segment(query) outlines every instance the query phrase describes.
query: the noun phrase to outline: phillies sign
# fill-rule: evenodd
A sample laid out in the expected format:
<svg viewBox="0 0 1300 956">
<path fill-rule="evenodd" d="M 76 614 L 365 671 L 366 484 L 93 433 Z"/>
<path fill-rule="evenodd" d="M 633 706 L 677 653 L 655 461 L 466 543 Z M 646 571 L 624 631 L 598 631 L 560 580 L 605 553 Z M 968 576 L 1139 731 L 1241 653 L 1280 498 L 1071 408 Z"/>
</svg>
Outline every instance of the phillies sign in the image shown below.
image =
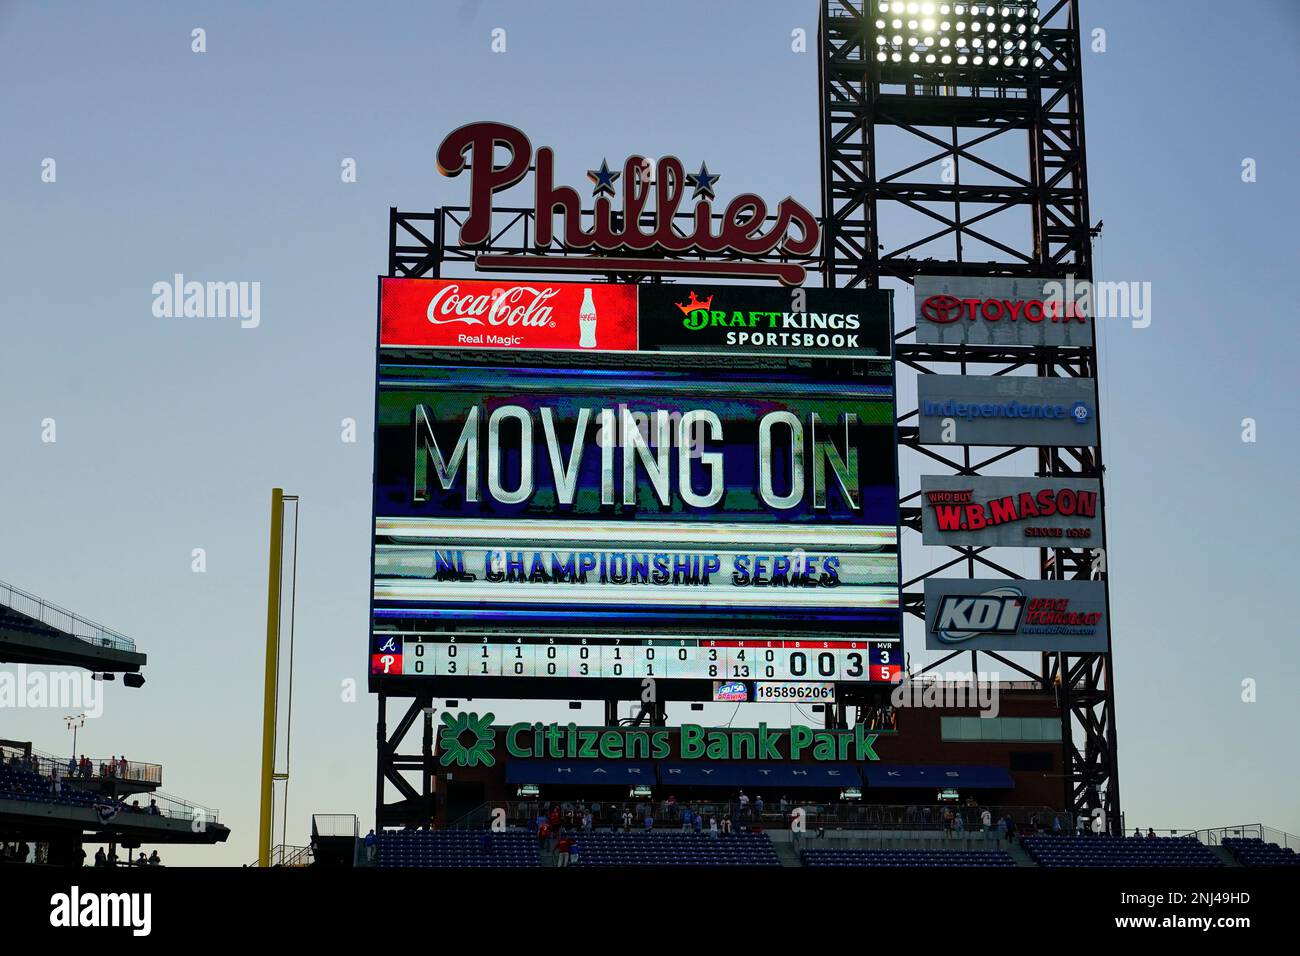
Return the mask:
<svg viewBox="0 0 1300 956">
<path fill-rule="evenodd" d="M 919 276 L 915 284 L 916 326 L 917 341 L 926 344 L 1020 345 L 1025 346 L 1091 346 L 1093 342 L 1092 319 L 1085 304 L 1058 293 L 1063 284 L 1057 280 L 1041 278 L 940 277 Z"/>
<path fill-rule="evenodd" d="M 576 189 L 554 182 L 554 153 L 548 146 L 535 149 L 522 131 L 502 123 L 476 122 L 451 132 L 437 150 L 437 168 L 448 177 L 470 171 L 470 206 L 457 239 L 462 247 L 486 246 L 492 234 L 493 196 L 520 183 L 531 168 L 534 172 L 535 247 L 550 250 L 558 241 L 566 254 L 479 254 L 474 262 L 480 270 L 609 272 L 775 278 L 790 286 L 804 282 L 806 267 L 794 262 L 737 261 L 729 257 L 754 257 L 778 252 L 792 258 L 810 257 L 819 245 L 820 231 L 815 215 L 789 196 L 779 201 L 770 220 L 766 201 L 751 192 L 734 197 L 714 222 L 714 186 L 720 177 L 701 164 L 699 172 L 688 174 L 679 158 L 667 155 L 654 164 L 637 154 L 627 158 L 621 170 L 611 170 L 606 161 L 588 173 L 594 200 L 589 216 Z M 711 261 L 664 259 L 664 253 L 718 257 Z M 621 179 L 621 208 L 615 209 L 614 196 Z M 693 207 L 682 209 L 688 188 Z M 495 155 L 504 149 L 505 163 L 496 164 Z M 589 256 L 572 255 L 582 249 L 600 253 Z"/>
</svg>

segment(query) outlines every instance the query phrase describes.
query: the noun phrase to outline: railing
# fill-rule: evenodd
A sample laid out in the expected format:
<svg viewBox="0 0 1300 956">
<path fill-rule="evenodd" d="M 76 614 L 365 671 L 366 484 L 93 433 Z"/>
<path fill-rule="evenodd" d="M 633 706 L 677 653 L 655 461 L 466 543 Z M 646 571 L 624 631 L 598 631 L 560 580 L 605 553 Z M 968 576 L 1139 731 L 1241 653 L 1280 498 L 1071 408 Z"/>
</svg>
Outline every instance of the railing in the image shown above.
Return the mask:
<svg viewBox="0 0 1300 956">
<path fill-rule="evenodd" d="M 293 846 L 281 844 L 271 848 L 269 866 L 292 867 L 304 867 L 312 865 L 314 861 L 314 855 L 311 846 Z M 260 860 L 256 859 L 245 865 L 248 867 L 258 867 Z"/>
<path fill-rule="evenodd" d="M 356 838 L 359 834 L 359 818 L 354 814 L 313 814 L 312 819 L 313 835 L 325 837 L 345 837 L 349 836 Z"/>
<path fill-rule="evenodd" d="M 78 762 L 62 761 L 58 758 L 42 755 L 35 758 L 38 772 L 45 776 L 80 782 L 95 782 L 116 781 L 157 785 L 161 785 L 162 765 L 122 760 L 88 759 L 88 765 L 82 766 Z"/>
<path fill-rule="evenodd" d="M 4 582 L 0 582 L 0 604 L 92 645 L 126 651 L 135 652 L 136 646 L 133 640 Z"/>
<path fill-rule="evenodd" d="M 758 826 L 764 829 L 789 829 L 792 810 L 802 806 L 806 828 L 811 832 L 818 830 L 904 830 L 922 832 L 980 832 L 982 811 L 987 808 L 992 816 L 991 829 L 996 831 L 999 820 L 1009 815 L 1019 832 L 1052 832 L 1055 818 L 1060 816 L 1062 833 L 1071 833 L 1069 815 L 1044 806 L 894 805 L 784 801 L 765 802 L 760 812 L 755 801 L 748 803 L 701 800 L 671 804 L 643 801 L 508 801 L 484 804 L 449 824 L 449 828 L 486 829 L 498 808 L 504 808 L 508 826 L 526 826 L 558 804 L 561 809 L 561 826 L 580 828 L 585 810 L 591 812 L 593 829 L 622 828 L 624 810 L 632 811 L 632 830 L 642 830 L 648 807 L 656 828 L 681 828 L 684 806 L 702 817 L 707 830 L 711 816 L 721 822 L 729 816 L 735 828 Z M 945 822 L 945 811 L 954 814 L 951 826 Z"/>
<path fill-rule="evenodd" d="M 95 762 L 93 767 L 94 775 L 87 777 L 79 774 L 68 775 L 68 762 L 50 755 L 8 745 L 0 745 L 0 758 L 12 767 L 35 773 L 50 780 L 52 788 L 56 780 L 65 787 L 74 788 L 77 781 L 108 781 L 119 779 L 129 782 L 161 783 L 161 765 L 126 762 L 127 776 L 116 776 L 120 761 L 112 775 L 99 776 L 100 762 Z M 103 794 L 103 806 L 116 813 L 140 813 L 157 815 L 190 822 L 219 823 L 219 812 L 215 809 L 198 804 L 155 790 L 144 797 L 114 798 Z M 142 799 L 148 799 L 148 804 L 140 804 Z M 105 770 L 109 762 L 102 761 Z"/>
<path fill-rule="evenodd" d="M 119 759 L 88 759 L 89 765 L 83 767 L 78 760 L 65 759 L 31 749 L 30 758 L 26 757 L 25 750 L 16 747 L 0 745 L 0 757 L 8 761 L 16 756 L 27 761 L 27 768 L 51 779 L 97 782 L 116 780 L 132 783 L 161 785 L 162 765 Z"/>
<path fill-rule="evenodd" d="M 1284 848 L 1291 848 L 1300 852 L 1300 837 L 1278 829 L 1256 823 L 1228 827 L 1203 829 L 1194 831 L 1196 838 L 1208 846 L 1220 846 L 1225 838 L 1258 838 L 1267 843 L 1273 843 Z"/>
</svg>

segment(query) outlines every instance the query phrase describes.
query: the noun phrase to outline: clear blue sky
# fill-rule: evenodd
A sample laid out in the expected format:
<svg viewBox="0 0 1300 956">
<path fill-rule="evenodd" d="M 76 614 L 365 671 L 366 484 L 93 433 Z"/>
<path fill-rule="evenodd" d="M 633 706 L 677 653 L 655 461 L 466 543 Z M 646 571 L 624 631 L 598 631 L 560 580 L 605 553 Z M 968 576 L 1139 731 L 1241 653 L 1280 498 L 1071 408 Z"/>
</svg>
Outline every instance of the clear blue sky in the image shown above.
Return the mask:
<svg viewBox="0 0 1300 956">
<path fill-rule="evenodd" d="M 476 118 L 507 121 L 557 149 L 560 179 L 573 183 L 604 157 L 672 153 L 721 173 L 720 197 L 746 191 L 818 202 L 816 56 L 791 51 L 791 30 L 816 32 L 816 0 L 659 0 L 651 4 L 447 0 L 439 3 L 0 3 L 0 218 L 4 231 L 0 397 L 0 577 L 134 636 L 151 657 L 144 690 L 111 686 L 105 716 L 83 732 L 81 750 L 164 763 L 168 790 L 219 807 L 236 834 L 224 849 L 172 852 L 173 861 L 246 863 L 255 853 L 268 490 L 276 483 L 303 497 L 290 842 L 303 842 L 311 811 L 373 813 L 374 703 L 340 701 L 343 680 L 361 681 L 366 630 L 375 275 L 385 270 L 388 206 L 415 210 L 464 201 L 466 182 L 437 176 L 433 152 L 446 131 Z M 1084 54 L 1092 219 L 1105 219 L 1098 278 L 1152 282 L 1153 324 L 1142 330 L 1117 322 L 1102 332 L 1102 363 L 1122 792 L 1130 826 L 1195 827 L 1257 821 L 1300 833 L 1295 727 L 1300 718 L 1295 589 L 1286 567 L 1298 543 L 1292 516 L 1298 466 L 1294 302 L 1297 216 L 1295 103 L 1300 7 L 1290 1 L 1084 0 L 1084 28 L 1106 30 L 1106 52 Z M 150 286 L 179 272 L 195 280 L 261 281 L 261 327 L 244 331 L 235 320 L 154 318 Z M 61 752 L 70 745 L 58 711 L 0 713 L 0 733 Z M 356 417 L 363 441 L 341 443 L 339 421 Z M 206 548 L 208 572 L 191 573 L 191 549 Z M 357 160 L 358 183 L 339 181 L 343 158 Z M 57 420 L 57 444 L 39 441 L 43 418 Z M 206 29 L 208 53 L 191 53 L 192 28 Z M 1240 441 L 1244 417 L 1258 420 L 1258 442 Z M 1258 702 L 1241 702 L 1242 679 L 1258 680 Z M 1244 157 L 1258 161 L 1258 182 L 1240 181 Z M 44 158 L 57 161 L 57 183 L 40 182 Z M 491 52 L 492 29 L 505 29 L 507 53 Z"/>
</svg>

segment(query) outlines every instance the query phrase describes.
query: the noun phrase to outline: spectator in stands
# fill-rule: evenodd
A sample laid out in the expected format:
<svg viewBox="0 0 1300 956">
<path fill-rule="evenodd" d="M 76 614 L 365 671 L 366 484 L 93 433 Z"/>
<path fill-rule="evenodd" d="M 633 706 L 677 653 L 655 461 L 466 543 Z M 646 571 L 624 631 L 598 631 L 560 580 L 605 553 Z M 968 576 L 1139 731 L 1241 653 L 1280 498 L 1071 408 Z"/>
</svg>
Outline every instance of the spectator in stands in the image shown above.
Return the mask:
<svg viewBox="0 0 1300 956">
<path fill-rule="evenodd" d="M 558 832 L 561 824 L 561 811 L 559 805 L 552 805 L 548 815 L 548 825 L 553 833 Z"/>
<path fill-rule="evenodd" d="M 160 810 L 157 804 L 156 800 L 151 798 L 148 812 L 152 815 L 160 815 Z"/>
<path fill-rule="evenodd" d="M 560 867 L 569 865 L 570 851 L 572 844 L 571 839 L 567 836 L 563 836 L 557 841 L 555 849 L 556 855 L 556 865 Z"/>
<path fill-rule="evenodd" d="M 749 797 L 743 790 L 738 793 L 738 800 L 740 811 L 740 817 L 743 819 L 747 819 L 749 812 Z"/>
<path fill-rule="evenodd" d="M 964 821 L 963 816 L 960 811 L 954 814 L 953 823 L 953 828 L 954 834 L 958 837 L 964 836 Z"/>
<path fill-rule="evenodd" d="M 364 839 L 364 844 L 366 853 L 367 863 L 373 866 L 376 861 L 378 853 L 378 844 L 377 837 L 372 827 Z"/>
<path fill-rule="evenodd" d="M 76 761 L 75 756 L 70 756 L 67 767 L 66 777 L 71 777 L 76 775 Z"/>
<path fill-rule="evenodd" d="M 1060 814 L 1056 814 L 1053 819 L 1052 830 L 1053 835 L 1059 836 L 1062 832 L 1062 822 Z"/>
<path fill-rule="evenodd" d="M 694 832 L 698 834 L 702 832 L 703 824 L 703 817 L 701 813 L 697 812 L 693 816 L 693 821 L 692 821 Z"/>
<path fill-rule="evenodd" d="M 549 822 L 544 818 L 538 818 L 543 822 L 540 822 L 537 829 L 538 845 L 539 851 L 546 850 L 551 832 Z"/>
<path fill-rule="evenodd" d="M 1006 839 L 1009 844 L 1014 842 L 1015 834 L 1015 824 L 1009 812 L 1005 816 L 1005 831 Z"/>
<path fill-rule="evenodd" d="M 981 825 L 981 829 L 985 834 L 989 833 L 991 828 L 992 816 L 990 811 L 987 807 L 982 809 L 980 815 Z"/>
<path fill-rule="evenodd" d="M 649 808 L 647 806 L 646 814 L 644 818 L 644 831 L 647 835 L 653 831 L 654 823 L 654 819 Z"/>
<path fill-rule="evenodd" d="M 709 824 L 709 833 L 710 839 L 715 840 L 719 839 L 719 824 L 716 816 L 711 814 Z"/>
<path fill-rule="evenodd" d="M 761 795 L 756 795 L 755 800 L 755 806 L 756 814 L 760 819 L 764 811 L 764 803 Z"/>
<path fill-rule="evenodd" d="M 133 865 L 142 867 L 148 865 L 148 859 L 141 849 Z"/>
<path fill-rule="evenodd" d="M 733 826 L 730 814 L 729 813 L 724 815 L 721 825 L 721 831 L 723 835 L 731 835 Z"/>
<path fill-rule="evenodd" d="M 633 815 L 630 809 L 625 807 L 622 814 L 623 829 L 625 833 L 630 833 L 630 829 L 633 821 Z"/>
<path fill-rule="evenodd" d="M 572 865 L 577 863 L 579 858 L 579 845 L 577 839 L 573 838 L 570 842 L 569 851 L 569 864 Z"/>
<path fill-rule="evenodd" d="M 118 777 L 126 779 L 129 775 L 129 763 L 123 754 L 119 759 L 118 768 Z"/>
<path fill-rule="evenodd" d="M 107 857 L 104 849 L 102 846 L 98 848 L 94 858 L 94 867 L 106 867 L 108 864 Z"/>
<path fill-rule="evenodd" d="M 1143 837 L 1139 827 L 1135 827 L 1135 832 L 1134 830 L 1133 838 L 1137 839 Z"/>
<path fill-rule="evenodd" d="M 1149 828 L 1146 837 L 1150 839 L 1156 838 L 1156 834 L 1153 828 Z"/>
<path fill-rule="evenodd" d="M 148 859 L 148 864 L 151 866 L 158 866 L 162 864 L 157 850 L 155 848 L 151 853 Z"/>
<path fill-rule="evenodd" d="M 945 837 L 951 836 L 953 828 L 953 814 L 951 808 L 944 807 L 942 818 L 943 824 L 943 832 Z"/>
<path fill-rule="evenodd" d="M 692 811 L 689 804 L 684 804 L 681 810 L 681 828 L 683 832 L 689 832 L 692 827 Z"/>
<path fill-rule="evenodd" d="M 584 812 L 582 820 L 582 828 L 584 832 L 591 832 L 593 829 L 593 812 L 589 810 Z"/>
</svg>

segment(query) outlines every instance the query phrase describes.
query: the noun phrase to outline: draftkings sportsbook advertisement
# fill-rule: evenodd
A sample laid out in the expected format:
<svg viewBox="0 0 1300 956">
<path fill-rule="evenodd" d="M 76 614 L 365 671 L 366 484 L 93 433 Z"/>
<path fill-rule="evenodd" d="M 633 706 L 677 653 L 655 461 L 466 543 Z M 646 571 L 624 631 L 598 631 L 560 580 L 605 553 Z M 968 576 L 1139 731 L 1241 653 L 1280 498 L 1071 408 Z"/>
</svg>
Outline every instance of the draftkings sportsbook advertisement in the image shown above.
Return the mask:
<svg viewBox="0 0 1300 956">
<path fill-rule="evenodd" d="M 376 413 L 371 683 L 394 682 L 468 696 L 568 697 L 578 691 L 627 697 L 651 677 L 660 699 L 711 699 L 717 687 L 825 686 L 840 682 L 895 682 L 902 666 L 894 385 L 889 292 L 874 290 L 790 289 L 692 283 L 635 285 L 518 280 L 381 278 Z"/>
</svg>

